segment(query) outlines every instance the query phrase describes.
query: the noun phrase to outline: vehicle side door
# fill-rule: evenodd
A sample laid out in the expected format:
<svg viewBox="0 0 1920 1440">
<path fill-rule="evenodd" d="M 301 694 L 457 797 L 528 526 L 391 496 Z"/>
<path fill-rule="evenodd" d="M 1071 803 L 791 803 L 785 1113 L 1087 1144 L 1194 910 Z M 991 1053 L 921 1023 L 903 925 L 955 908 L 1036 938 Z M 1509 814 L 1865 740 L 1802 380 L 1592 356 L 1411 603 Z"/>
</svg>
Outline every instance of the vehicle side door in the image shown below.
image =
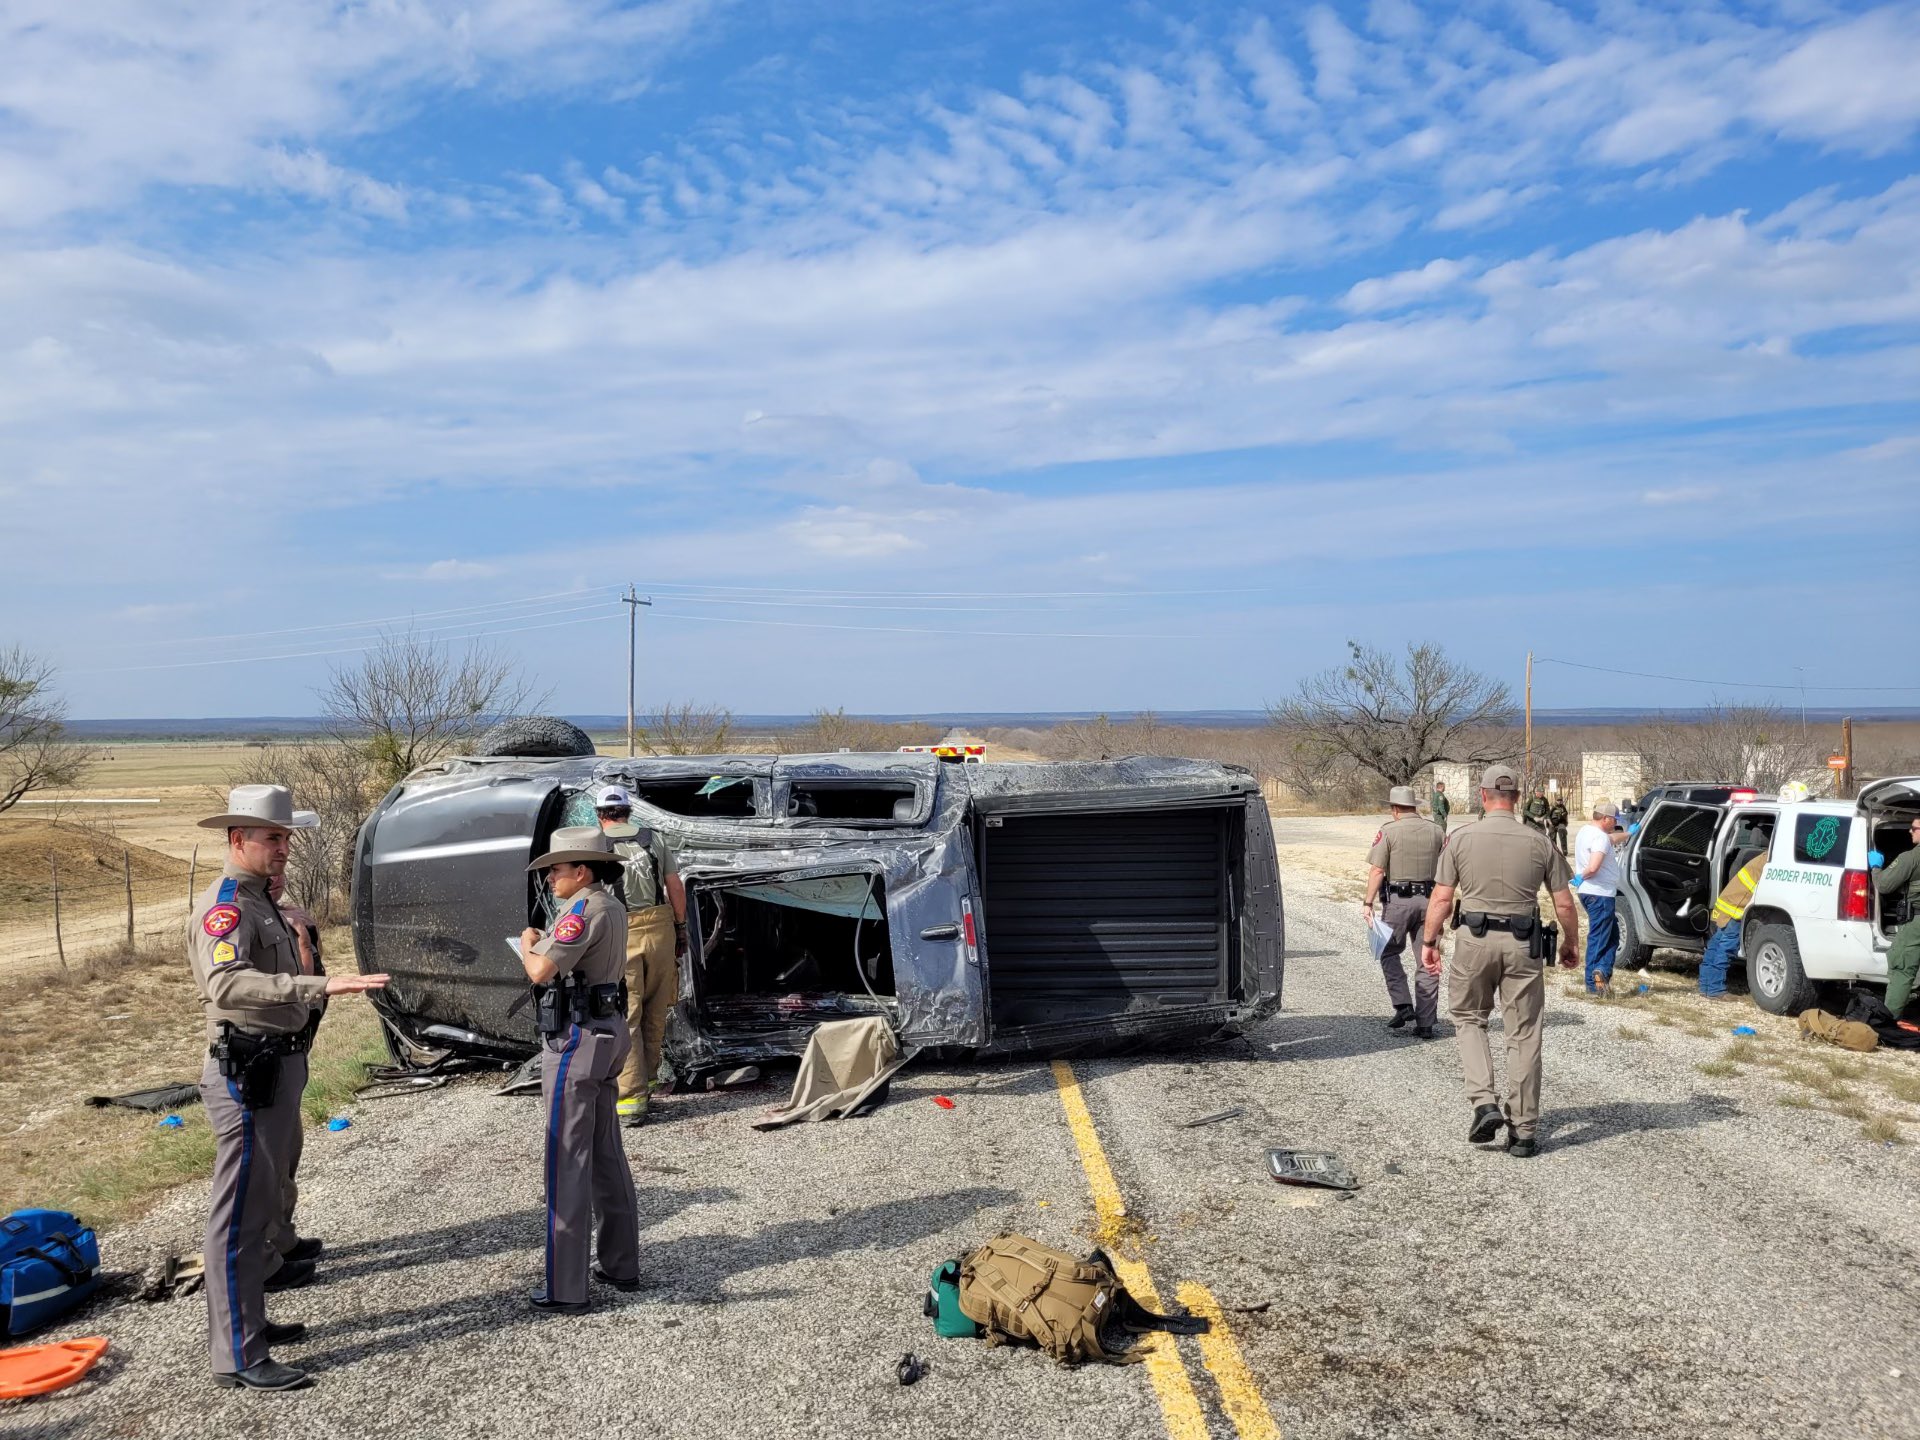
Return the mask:
<svg viewBox="0 0 1920 1440">
<path fill-rule="evenodd" d="M 1711 870 L 1719 831 L 1726 813 L 1718 807 L 1664 799 L 1652 805 L 1634 840 L 1628 860 L 1630 879 L 1645 901 L 1650 931 L 1643 939 L 1647 943 L 1697 948 L 1703 943 L 1707 913 L 1712 903 Z"/>
</svg>

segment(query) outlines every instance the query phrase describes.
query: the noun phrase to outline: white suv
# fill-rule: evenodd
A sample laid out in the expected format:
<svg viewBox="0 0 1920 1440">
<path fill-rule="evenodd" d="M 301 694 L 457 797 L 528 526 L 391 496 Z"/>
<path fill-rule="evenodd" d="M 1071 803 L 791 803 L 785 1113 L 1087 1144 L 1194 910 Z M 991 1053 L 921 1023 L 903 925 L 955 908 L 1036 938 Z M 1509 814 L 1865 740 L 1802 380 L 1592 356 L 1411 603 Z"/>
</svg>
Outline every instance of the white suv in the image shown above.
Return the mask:
<svg viewBox="0 0 1920 1440">
<path fill-rule="evenodd" d="M 1745 854 L 1757 848 L 1768 854 L 1766 868 L 1744 917 L 1741 953 L 1746 959 L 1749 988 L 1757 1005 L 1774 1014 L 1795 1014 L 1815 1003 L 1815 980 L 1885 982 L 1894 914 L 1880 903 L 1868 865 L 1868 852 L 1878 849 L 1889 864 L 1911 844 L 1907 828 L 1920 810 L 1920 776 L 1870 782 L 1856 799 L 1788 802 L 1762 797 L 1729 805 L 1665 798 L 1652 805 L 1625 847 L 1618 911 L 1621 967 L 1639 968 L 1656 947 L 1703 951 L 1713 902 Z"/>
</svg>

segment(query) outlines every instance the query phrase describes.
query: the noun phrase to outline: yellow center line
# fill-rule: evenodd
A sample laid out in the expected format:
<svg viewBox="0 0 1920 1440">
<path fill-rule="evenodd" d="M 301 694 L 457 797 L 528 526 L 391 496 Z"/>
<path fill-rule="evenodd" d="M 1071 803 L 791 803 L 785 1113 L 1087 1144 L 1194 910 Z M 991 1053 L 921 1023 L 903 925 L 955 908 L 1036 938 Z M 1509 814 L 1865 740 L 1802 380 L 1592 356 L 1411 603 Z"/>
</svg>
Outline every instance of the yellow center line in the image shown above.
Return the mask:
<svg viewBox="0 0 1920 1440">
<path fill-rule="evenodd" d="M 1051 1067 L 1092 1194 L 1098 1235 L 1113 1264 L 1117 1276 L 1134 1298 L 1156 1312 L 1162 1308 L 1158 1292 L 1144 1264 L 1120 1255 L 1114 1242 L 1119 1238 L 1126 1214 L 1123 1198 L 1099 1140 L 1077 1080 L 1068 1062 L 1055 1060 Z M 1208 1440 L 1209 1430 L 1197 1396 L 1171 1335 L 1154 1334 L 1144 1362 L 1157 1395 L 1171 1440 Z"/>
<path fill-rule="evenodd" d="M 1186 1282 L 1178 1288 L 1178 1299 L 1192 1313 L 1210 1321 L 1210 1330 L 1198 1338 L 1204 1363 L 1217 1382 L 1224 1408 L 1242 1440 L 1280 1440 L 1280 1431 L 1259 1390 L 1258 1384 L 1236 1341 L 1216 1298 L 1204 1285 Z"/>
</svg>

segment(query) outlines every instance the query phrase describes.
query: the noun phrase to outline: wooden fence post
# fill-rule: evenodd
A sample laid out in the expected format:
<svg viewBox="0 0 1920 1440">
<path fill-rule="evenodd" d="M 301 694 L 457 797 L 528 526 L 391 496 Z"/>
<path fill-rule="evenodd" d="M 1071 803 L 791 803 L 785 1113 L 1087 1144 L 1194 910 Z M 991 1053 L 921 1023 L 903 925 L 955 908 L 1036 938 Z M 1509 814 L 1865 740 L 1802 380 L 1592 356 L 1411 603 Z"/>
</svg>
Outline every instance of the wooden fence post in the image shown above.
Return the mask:
<svg viewBox="0 0 1920 1440">
<path fill-rule="evenodd" d="M 131 879 L 130 850 L 123 848 L 123 875 L 125 883 L 126 905 L 126 939 L 129 950 L 133 948 L 135 935 L 134 918 L 134 897 Z"/>
<path fill-rule="evenodd" d="M 50 853 L 49 858 L 52 877 L 52 905 L 57 955 L 64 971 L 67 967 L 61 926 L 60 905 L 60 896 L 57 857 Z"/>
<path fill-rule="evenodd" d="M 191 853 L 187 898 L 189 909 L 191 909 L 196 889 L 197 855 L 197 843 L 193 848 Z"/>
</svg>

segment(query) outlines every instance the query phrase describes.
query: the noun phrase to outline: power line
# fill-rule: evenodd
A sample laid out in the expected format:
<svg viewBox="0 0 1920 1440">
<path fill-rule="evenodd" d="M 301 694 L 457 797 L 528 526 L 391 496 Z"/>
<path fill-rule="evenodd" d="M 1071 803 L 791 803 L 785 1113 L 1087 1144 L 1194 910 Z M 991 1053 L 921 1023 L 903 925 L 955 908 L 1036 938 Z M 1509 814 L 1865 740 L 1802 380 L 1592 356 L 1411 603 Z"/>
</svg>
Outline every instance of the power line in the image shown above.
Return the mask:
<svg viewBox="0 0 1920 1440">
<path fill-rule="evenodd" d="M 222 657 L 216 659 L 114 667 L 91 667 L 67 672 L 75 674 L 95 674 L 199 668 L 236 664 L 263 664 L 289 660 L 362 653 L 382 648 L 386 641 L 371 644 L 259 656 Z M 595 620 L 612 618 L 620 612 L 595 608 L 598 613 L 560 621 L 479 631 L 471 635 L 446 637 L 456 639 L 483 639 L 495 635 L 519 633 L 589 623 Z"/>
<path fill-rule="evenodd" d="M 512 609 L 544 602 L 593 594 L 599 587 L 577 588 L 571 590 L 471 606 L 412 612 L 406 614 L 283 629 L 150 640 L 124 643 L 146 647 L 157 645 L 185 645 L 235 640 L 253 640 L 337 630 L 357 630 L 379 625 L 392 624 L 493 610 Z"/>
<path fill-rule="evenodd" d="M 868 591 L 838 588 L 773 587 L 705 584 L 698 582 L 655 582 L 650 585 L 655 590 L 707 591 L 725 594 L 765 595 L 799 594 L 851 598 L 959 599 L 1003 598 L 1036 599 L 1099 598 L 1114 599 L 1176 597 L 1269 593 L 1277 587 L 1269 586 L 1162 590 L 1122 590 L 1023 592 L 992 591 L 990 595 L 979 591 Z"/>
<path fill-rule="evenodd" d="M 1778 684 L 1767 682 L 1708 680 L 1699 678 L 1612 668 L 1546 657 L 1535 657 L 1535 663 L 1558 665 L 1601 673 L 1698 685 L 1714 688 L 1742 688 L 1766 690 L 1793 690 L 1802 689 L 1828 693 L 1920 693 L 1920 686 L 1889 686 L 1869 685 L 1857 686 L 1827 685 L 1800 686 L 1796 681 Z"/>
<path fill-rule="evenodd" d="M 800 628 L 877 633 L 909 634 L 942 637 L 973 637 L 1030 639 L 1157 640 L 1196 640 L 1207 637 L 1191 634 L 1165 634 L 1093 632 L 1044 632 L 944 629 L 923 627 L 846 625 L 812 621 L 782 621 L 746 617 L 707 615 L 669 610 L 657 610 L 661 618 L 686 619 L 711 623 L 786 628 Z"/>
</svg>

